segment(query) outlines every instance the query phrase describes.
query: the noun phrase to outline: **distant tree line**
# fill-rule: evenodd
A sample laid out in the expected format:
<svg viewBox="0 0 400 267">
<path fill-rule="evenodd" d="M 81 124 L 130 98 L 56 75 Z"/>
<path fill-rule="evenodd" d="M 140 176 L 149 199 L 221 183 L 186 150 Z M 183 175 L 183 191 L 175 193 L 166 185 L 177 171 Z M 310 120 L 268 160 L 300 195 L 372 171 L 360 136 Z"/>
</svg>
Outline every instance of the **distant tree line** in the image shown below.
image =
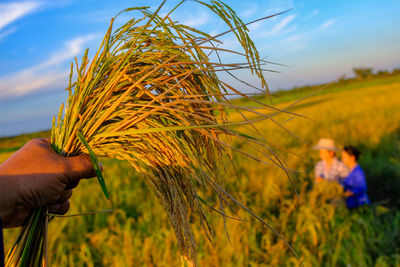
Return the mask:
<svg viewBox="0 0 400 267">
<path fill-rule="evenodd" d="M 373 77 L 380 76 L 386 76 L 399 75 L 400 73 L 400 68 L 394 69 L 391 72 L 387 70 L 380 70 L 374 73 L 372 68 L 366 67 L 356 67 L 358 68 L 353 68 L 353 72 L 356 78 L 356 79 L 361 80 Z M 345 79 L 345 76 L 343 76 L 339 79 Z"/>
<path fill-rule="evenodd" d="M 355 77 L 349 78 L 344 74 L 340 76 L 337 80 L 337 84 L 342 85 L 351 83 L 355 82 L 356 83 L 360 81 L 365 80 L 376 78 L 392 77 L 400 74 L 400 68 L 393 69 L 392 71 L 386 70 L 379 70 L 374 72 L 373 68 L 367 67 L 354 67 L 353 72 Z M 272 93 L 274 94 L 272 95 L 281 97 L 287 95 L 291 95 L 299 93 L 300 94 L 307 92 L 313 92 L 321 88 L 322 84 L 317 84 L 315 85 L 294 86 L 292 89 L 280 89 Z M 263 99 L 263 96 L 256 96 L 254 98 Z"/>
</svg>

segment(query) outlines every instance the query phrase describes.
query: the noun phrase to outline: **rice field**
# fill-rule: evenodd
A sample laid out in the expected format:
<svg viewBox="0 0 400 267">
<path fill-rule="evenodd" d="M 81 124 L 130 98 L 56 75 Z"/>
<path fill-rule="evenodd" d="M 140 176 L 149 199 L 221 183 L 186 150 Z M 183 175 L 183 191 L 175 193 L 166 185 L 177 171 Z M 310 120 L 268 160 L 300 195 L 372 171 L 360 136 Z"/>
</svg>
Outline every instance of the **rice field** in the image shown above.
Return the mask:
<svg viewBox="0 0 400 267">
<path fill-rule="evenodd" d="M 387 77 L 334 85 L 292 106 L 288 109 L 307 118 L 281 113 L 273 119 L 285 127 L 290 133 L 272 121 L 262 121 L 256 125 L 267 141 L 282 157 L 290 168 L 298 171 L 294 181 L 298 194 L 298 199 L 284 172 L 276 166 L 260 164 L 238 153 L 232 153 L 233 168 L 231 162 L 225 161 L 225 172 L 222 178 L 226 191 L 231 194 L 278 230 L 289 242 L 300 256 L 305 266 L 400 266 L 400 202 L 397 198 L 400 182 L 400 77 Z M 129 164 L 115 160 L 103 159 L 104 176 L 113 200 L 113 205 L 104 198 L 102 190 L 95 179 L 82 182 L 72 195 L 70 214 L 110 209 L 114 209 L 113 213 L 107 213 L 67 218 L 56 218 L 49 226 L 49 258 L 52 266 L 181 266 L 178 242 L 167 216 L 153 192 L 148 188 L 144 179 L 135 172 Z M 287 246 L 270 230 L 238 207 L 237 212 L 244 221 L 227 220 L 229 240 L 224 228 L 224 222 L 219 214 L 210 212 L 209 221 L 215 232 L 214 242 L 208 241 L 197 217 L 193 216 L 191 222 L 197 244 L 198 266 L 299 266 L 299 262 L 290 252 Z M 360 163 L 366 172 L 370 196 L 374 204 L 367 209 L 354 212 L 347 211 L 340 201 L 340 188 L 332 184 L 313 185 L 313 167 L 318 158 L 317 153 L 310 148 L 321 137 L 331 137 L 341 146 L 349 144 L 359 146 L 363 153 Z M 3 161 L 27 140 L 37 136 L 48 136 L 49 132 L 34 134 L 0 140 L 0 161 Z M 286 108 L 308 93 L 285 94 L 280 98 L 271 98 L 278 108 Z M 16 236 L 16 230 L 5 230 L 5 244 L 8 249 Z M 234 146 L 250 153 L 257 153 L 239 141 L 235 141 Z M 258 118 L 255 114 L 246 114 L 249 120 Z M 233 114 L 233 120 L 240 120 L 239 116 Z M 261 98 L 262 103 L 271 103 L 266 99 Z M 245 100 L 239 99 L 240 104 L 246 104 Z"/>
</svg>

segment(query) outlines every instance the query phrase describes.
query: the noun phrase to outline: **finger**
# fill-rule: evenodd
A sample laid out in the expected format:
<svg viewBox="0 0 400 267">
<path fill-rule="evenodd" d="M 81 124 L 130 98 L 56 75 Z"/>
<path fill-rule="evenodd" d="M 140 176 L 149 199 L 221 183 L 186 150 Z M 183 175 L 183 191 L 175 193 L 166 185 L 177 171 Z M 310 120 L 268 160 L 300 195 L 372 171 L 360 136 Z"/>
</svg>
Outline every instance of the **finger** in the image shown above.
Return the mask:
<svg viewBox="0 0 400 267">
<path fill-rule="evenodd" d="M 62 203 L 68 200 L 72 195 L 72 190 L 65 190 L 67 191 L 63 191 L 60 196 L 59 201 L 56 202 Z"/>
<path fill-rule="evenodd" d="M 72 182 L 67 185 L 65 189 L 66 190 L 68 190 L 73 189 L 77 187 L 80 181 L 78 180 L 73 182 Z"/>
<path fill-rule="evenodd" d="M 66 201 L 61 203 L 50 205 L 49 206 L 49 212 L 52 213 L 61 215 L 65 214 L 68 210 L 70 206 L 70 205 L 69 201 Z"/>
<path fill-rule="evenodd" d="M 51 139 L 49 138 L 36 138 L 34 139 L 33 139 L 28 142 L 29 144 L 33 144 L 48 148 L 52 150 L 53 150 L 51 146 Z"/>
<path fill-rule="evenodd" d="M 61 157 L 68 170 L 66 178 L 71 181 L 67 184 L 71 184 L 72 188 L 76 187 L 80 179 L 91 178 L 96 176 L 95 170 L 94 170 L 91 159 L 88 155 L 80 155 L 72 157 Z M 43 138 L 38 140 L 51 149 L 50 138 Z M 103 171 L 102 165 L 100 163 L 100 170 Z"/>
<path fill-rule="evenodd" d="M 80 179 L 84 179 L 91 178 L 96 176 L 92 163 L 89 156 L 87 155 L 78 155 L 80 156 L 69 157 L 65 158 L 68 170 L 66 174 L 67 182 L 67 184 L 73 183 L 79 181 Z"/>
</svg>

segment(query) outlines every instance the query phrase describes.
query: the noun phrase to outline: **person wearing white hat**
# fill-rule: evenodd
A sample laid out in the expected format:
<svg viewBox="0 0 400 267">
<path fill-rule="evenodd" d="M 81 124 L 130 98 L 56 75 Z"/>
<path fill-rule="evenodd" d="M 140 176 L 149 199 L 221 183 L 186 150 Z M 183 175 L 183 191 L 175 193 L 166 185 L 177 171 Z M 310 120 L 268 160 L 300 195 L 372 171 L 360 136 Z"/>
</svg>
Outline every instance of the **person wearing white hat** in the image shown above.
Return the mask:
<svg viewBox="0 0 400 267">
<path fill-rule="evenodd" d="M 336 158 L 336 151 L 338 150 L 335 145 L 334 140 L 326 138 L 321 138 L 316 146 L 312 148 L 319 151 L 319 155 L 321 160 L 315 166 L 315 176 L 317 182 L 323 180 L 339 182 L 340 179 L 347 177 L 348 173 L 348 169 L 344 163 L 340 161 Z"/>
</svg>

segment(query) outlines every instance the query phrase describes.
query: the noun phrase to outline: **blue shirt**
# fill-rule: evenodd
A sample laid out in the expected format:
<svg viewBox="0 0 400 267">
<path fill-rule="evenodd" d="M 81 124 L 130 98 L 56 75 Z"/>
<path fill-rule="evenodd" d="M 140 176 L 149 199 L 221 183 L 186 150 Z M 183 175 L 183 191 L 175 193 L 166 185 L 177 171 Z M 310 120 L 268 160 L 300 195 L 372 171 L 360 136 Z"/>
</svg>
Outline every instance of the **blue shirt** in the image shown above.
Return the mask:
<svg viewBox="0 0 400 267">
<path fill-rule="evenodd" d="M 346 178 L 341 181 L 340 182 L 344 188 L 344 191 L 349 191 L 353 193 L 353 196 L 347 197 L 346 204 L 349 209 L 352 209 L 362 205 L 370 203 L 369 199 L 367 195 L 367 186 L 365 176 L 363 170 L 358 164 L 349 174 Z"/>
</svg>

